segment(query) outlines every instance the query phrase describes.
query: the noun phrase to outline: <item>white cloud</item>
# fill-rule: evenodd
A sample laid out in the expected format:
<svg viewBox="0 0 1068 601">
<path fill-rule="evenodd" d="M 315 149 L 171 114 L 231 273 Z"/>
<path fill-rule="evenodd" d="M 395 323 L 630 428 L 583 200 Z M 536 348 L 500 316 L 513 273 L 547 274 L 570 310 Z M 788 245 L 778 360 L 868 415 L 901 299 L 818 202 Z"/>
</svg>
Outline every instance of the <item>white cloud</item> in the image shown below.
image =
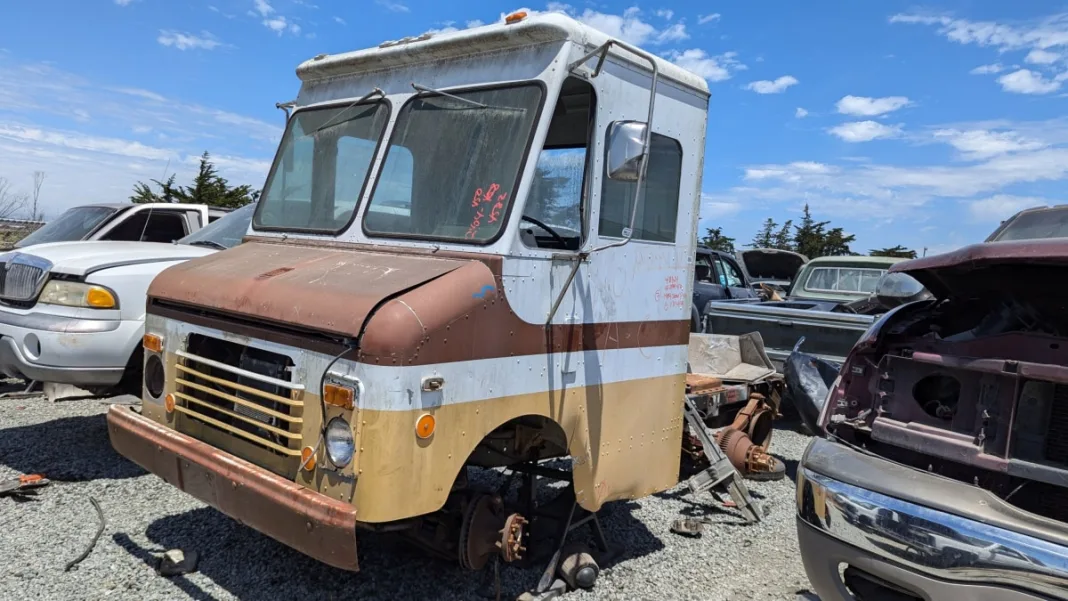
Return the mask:
<svg viewBox="0 0 1068 601">
<path fill-rule="evenodd" d="M 915 15 L 899 14 L 891 17 L 890 23 L 907 23 L 929 25 L 940 25 L 939 33 L 952 41 L 962 44 L 971 44 L 994 47 L 1001 51 L 1007 51 L 1028 48 L 1048 49 L 1054 47 L 1068 46 L 1068 13 L 1062 13 L 1023 25 L 1018 24 L 1010 25 L 989 21 L 973 21 L 966 19 L 956 19 L 946 16 Z"/>
<path fill-rule="evenodd" d="M 347 25 L 346 21 L 342 18 L 334 15 L 333 19 L 335 22 L 341 25 Z"/>
<path fill-rule="evenodd" d="M 635 6 L 625 9 L 621 15 L 604 13 L 587 8 L 580 13 L 570 5 L 558 2 L 549 2 L 547 9 L 551 12 L 562 12 L 593 28 L 600 30 L 608 35 L 638 46 L 647 45 L 660 45 L 688 39 L 689 35 L 682 20 L 660 29 L 642 19 L 642 10 Z"/>
<path fill-rule="evenodd" d="M 116 5 L 124 7 L 130 5 L 134 0 L 113 0 Z"/>
<path fill-rule="evenodd" d="M 1004 70 L 1005 67 L 999 63 L 995 63 L 993 64 L 982 65 L 975 68 L 970 71 L 971 74 L 997 74 Z"/>
<path fill-rule="evenodd" d="M 801 107 L 797 107 L 795 111 L 795 118 L 803 118 L 809 115 L 809 111 Z"/>
<path fill-rule="evenodd" d="M 674 12 L 669 9 L 659 9 L 654 13 L 659 17 L 667 20 L 671 20 L 674 16 Z"/>
<path fill-rule="evenodd" d="M 835 104 L 839 113 L 854 116 L 865 116 L 869 117 L 881 115 L 895 111 L 910 105 L 911 101 L 907 97 L 901 96 L 894 96 L 877 98 L 846 95 Z"/>
<path fill-rule="evenodd" d="M 466 22 L 465 24 L 468 29 L 480 27 L 486 25 L 483 21 L 475 19 L 476 20 L 471 20 Z"/>
<path fill-rule="evenodd" d="M 936 140 L 943 141 L 951 145 L 961 153 L 962 158 L 969 160 L 979 160 L 1014 152 L 1038 150 L 1048 145 L 1040 140 L 1027 138 L 1016 132 L 1008 131 L 999 132 L 981 129 L 964 131 L 956 129 L 937 129 L 932 133 Z"/>
<path fill-rule="evenodd" d="M 287 27 L 287 22 L 285 16 L 280 16 L 278 17 L 264 20 L 263 25 L 269 29 L 276 32 L 280 35 Z"/>
<path fill-rule="evenodd" d="M 842 124 L 829 129 L 830 133 L 847 142 L 854 143 L 871 141 L 877 139 L 895 137 L 901 134 L 901 126 L 889 126 L 870 120 L 851 122 Z"/>
<path fill-rule="evenodd" d="M 1046 206 L 1054 203 L 1042 198 L 999 194 L 990 197 L 972 201 L 968 203 L 968 209 L 974 221 L 997 223 L 1024 209 L 1040 206 Z"/>
<path fill-rule="evenodd" d="M 291 23 L 288 28 L 291 33 L 295 35 L 299 35 L 301 31 L 301 27 L 297 24 L 293 23 Z"/>
<path fill-rule="evenodd" d="M 676 23 L 657 34 L 656 39 L 656 43 L 661 44 L 671 42 L 683 41 L 690 37 L 683 23 Z"/>
<path fill-rule="evenodd" d="M 376 3 L 386 9 L 393 12 L 400 12 L 405 13 L 410 12 L 410 8 L 407 6 L 399 2 L 388 0 L 376 0 Z"/>
<path fill-rule="evenodd" d="M 1047 94 L 1057 90 L 1062 86 L 1059 80 L 1047 80 L 1040 73 L 1026 69 L 1019 70 L 1000 76 L 997 81 L 1005 91 L 1016 93 L 1038 95 Z"/>
<path fill-rule="evenodd" d="M 1035 48 L 1028 53 L 1024 60 L 1029 63 L 1043 65 L 1048 65 L 1058 62 L 1063 57 L 1060 54 L 1037 48 Z"/>
<path fill-rule="evenodd" d="M 749 83 L 745 88 L 760 94 L 776 94 L 784 92 L 789 87 L 799 83 L 795 77 L 789 75 L 785 75 L 773 80 L 762 80 Z"/>
<path fill-rule="evenodd" d="M 254 5 L 255 9 L 261 17 L 266 17 L 271 14 L 275 12 L 275 10 L 267 0 L 254 0 Z"/>
<path fill-rule="evenodd" d="M 47 214 L 53 216 L 75 204 L 126 201 L 135 181 L 161 177 L 167 167 L 184 183 L 192 173 L 185 162 L 188 157 L 198 157 L 205 149 L 221 159 L 217 164 L 221 173 L 233 183 L 262 187 L 267 165 L 281 134 L 281 113 L 268 121 L 183 101 L 180 97 L 168 98 L 151 90 L 130 86 L 124 88 L 121 78 L 107 83 L 93 81 L 44 63 L 22 63 L 0 53 L 0 175 L 7 177 L 20 192 L 30 190 L 34 170 L 48 172 L 41 201 Z"/>
<path fill-rule="evenodd" d="M 213 35 L 208 32 L 202 32 L 199 36 L 194 34 L 169 30 L 161 30 L 156 42 L 167 47 L 173 47 L 179 50 L 197 49 L 212 50 L 222 45 Z"/>
<path fill-rule="evenodd" d="M 698 24 L 703 25 L 712 22 L 719 21 L 721 18 L 721 14 L 717 13 L 713 13 L 705 15 L 699 16 L 698 20 Z"/>
<path fill-rule="evenodd" d="M 709 56 L 703 49 L 689 49 L 681 52 L 675 51 L 669 54 L 669 58 L 677 65 L 711 82 L 719 82 L 730 78 L 734 70 L 744 69 L 744 65 L 740 64 L 736 59 L 737 53 L 729 52 L 716 56 Z"/>
<path fill-rule="evenodd" d="M 703 193 L 701 199 L 700 217 L 702 220 L 712 218 L 720 218 L 729 217 L 736 214 L 741 211 L 744 205 L 740 202 L 732 200 L 720 200 L 717 196 Z"/>
</svg>

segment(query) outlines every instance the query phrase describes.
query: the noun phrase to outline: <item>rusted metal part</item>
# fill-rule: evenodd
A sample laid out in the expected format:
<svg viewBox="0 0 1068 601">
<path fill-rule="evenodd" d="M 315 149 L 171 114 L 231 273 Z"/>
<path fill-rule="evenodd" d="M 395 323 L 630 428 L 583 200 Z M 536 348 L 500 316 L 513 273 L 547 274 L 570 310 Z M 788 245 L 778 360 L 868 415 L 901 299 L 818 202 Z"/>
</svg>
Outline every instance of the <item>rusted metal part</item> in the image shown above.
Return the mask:
<svg viewBox="0 0 1068 601">
<path fill-rule="evenodd" d="M 754 443 L 745 432 L 729 427 L 722 430 L 715 435 L 715 442 L 727 456 L 735 468 L 747 478 L 764 479 L 781 479 L 785 473 L 785 466 L 776 458 L 769 454 L 762 448 Z"/>
<path fill-rule="evenodd" d="M 716 390 L 722 388 L 723 384 L 720 378 L 698 374 L 688 373 L 686 376 L 686 387 L 687 394 L 698 394 Z"/>
<path fill-rule="evenodd" d="M 747 433 L 751 441 L 765 450 L 770 446 L 774 415 L 774 411 L 766 401 L 764 395 L 755 392 L 750 394 L 750 398 L 746 406 L 738 412 L 730 428 Z"/>
<path fill-rule="evenodd" d="M 303 242 L 285 244 L 252 242 L 206 257 L 215 261 L 184 263 L 158 275 L 149 291 L 149 312 L 176 320 L 333 355 L 345 348 L 322 337 L 296 335 L 296 331 L 312 331 L 354 338 L 362 334 L 359 360 L 366 363 L 416 365 L 551 353 L 663 346 L 687 344 L 690 323 L 686 320 L 543 325 L 525 322 L 512 309 L 500 289 L 502 257 L 494 255 L 443 257 L 405 249 L 354 250 L 334 245 L 307 245 Z M 285 267 L 294 268 L 263 279 L 255 279 Z M 270 326 L 270 322 L 291 326 L 292 331 Z M 181 306 L 197 307 L 195 311 L 181 311 Z M 195 276 L 197 285 L 188 284 Z"/>
<path fill-rule="evenodd" d="M 464 510 L 459 536 L 459 561 L 462 567 L 471 570 L 480 570 L 495 556 L 499 554 L 506 562 L 512 562 L 520 558 L 525 549 L 522 545 L 526 519 L 516 513 L 505 516 L 503 501 L 498 495 L 479 494 L 469 500 Z"/>
<path fill-rule="evenodd" d="M 38 474 L 24 474 L 16 477 L 7 478 L 0 481 L 0 496 L 11 494 L 23 494 L 30 490 L 46 486 L 50 484 L 50 480 Z"/>
<path fill-rule="evenodd" d="M 433 257 L 419 257 L 311 247 L 297 244 L 279 245 L 246 243 L 220 253 L 177 265 L 163 272 L 153 281 L 148 293 L 150 297 L 300 328 L 349 337 L 359 337 L 366 319 L 379 304 L 397 294 L 463 266 L 464 262 Z"/>
<path fill-rule="evenodd" d="M 521 559 L 526 548 L 523 544 L 525 526 L 529 523 L 523 516 L 517 513 L 513 513 L 506 519 L 505 524 L 500 533 L 501 539 L 499 543 L 502 558 L 509 563 Z"/>
<path fill-rule="evenodd" d="M 317 493 L 185 435 L 155 423 L 122 405 L 111 405 L 107 417 L 109 436 L 116 451 L 171 484 L 241 522 L 303 553 L 331 566 L 350 571 L 358 571 L 356 544 L 356 510 L 352 506 Z"/>
</svg>

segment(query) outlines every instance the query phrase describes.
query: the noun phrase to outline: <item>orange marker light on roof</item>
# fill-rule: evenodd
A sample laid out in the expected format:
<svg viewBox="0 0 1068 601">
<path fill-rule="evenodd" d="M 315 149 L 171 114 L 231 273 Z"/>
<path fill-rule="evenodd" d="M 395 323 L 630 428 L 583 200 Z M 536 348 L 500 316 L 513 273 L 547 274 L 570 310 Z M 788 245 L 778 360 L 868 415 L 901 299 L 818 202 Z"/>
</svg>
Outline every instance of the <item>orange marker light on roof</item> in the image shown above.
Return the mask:
<svg viewBox="0 0 1068 601">
<path fill-rule="evenodd" d="M 434 433 L 436 425 L 436 419 L 430 414 L 423 414 L 418 418 L 416 426 L 416 433 L 417 437 L 424 440 L 430 438 Z"/>
<path fill-rule="evenodd" d="M 513 24 L 519 22 L 523 20 L 527 17 L 527 11 L 518 11 L 513 13 L 506 16 L 505 19 L 506 24 Z"/>
</svg>

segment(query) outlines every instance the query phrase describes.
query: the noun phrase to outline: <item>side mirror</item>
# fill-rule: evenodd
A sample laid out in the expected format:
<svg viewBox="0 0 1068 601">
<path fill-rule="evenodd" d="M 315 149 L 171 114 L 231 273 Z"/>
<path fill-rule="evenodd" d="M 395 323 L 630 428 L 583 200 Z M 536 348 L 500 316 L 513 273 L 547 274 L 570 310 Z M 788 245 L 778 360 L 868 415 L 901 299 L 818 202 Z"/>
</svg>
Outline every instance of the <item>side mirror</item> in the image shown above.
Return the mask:
<svg viewBox="0 0 1068 601">
<path fill-rule="evenodd" d="M 894 272 L 882 276 L 876 286 L 875 296 L 880 303 L 889 308 L 929 298 L 930 294 L 918 281 L 904 273 Z"/>
<path fill-rule="evenodd" d="M 637 182 L 643 158 L 643 142 L 646 132 L 646 123 L 632 121 L 614 122 L 608 132 L 607 176 L 613 180 L 627 182 Z"/>
</svg>

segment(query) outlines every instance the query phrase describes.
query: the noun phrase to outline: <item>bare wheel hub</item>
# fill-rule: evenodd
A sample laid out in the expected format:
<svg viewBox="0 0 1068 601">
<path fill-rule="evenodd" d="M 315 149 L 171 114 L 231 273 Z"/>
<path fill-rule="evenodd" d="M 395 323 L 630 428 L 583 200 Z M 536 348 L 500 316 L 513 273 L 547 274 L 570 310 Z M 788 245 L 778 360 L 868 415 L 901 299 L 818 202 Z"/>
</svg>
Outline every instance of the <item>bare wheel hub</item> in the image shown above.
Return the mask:
<svg viewBox="0 0 1068 601">
<path fill-rule="evenodd" d="M 523 526 L 528 522 L 518 514 L 505 515 L 502 500 L 496 495 L 480 494 L 471 498 L 464 511 L 460 532 L 459 551 L 459 563 L 466 569 L 478 571 L 483 568 L 493 556 L 500 554 L 504 560 L 509 562 L 519 558 L 521 553 L 525 550 L 522 546 Z"/>
</svg>

